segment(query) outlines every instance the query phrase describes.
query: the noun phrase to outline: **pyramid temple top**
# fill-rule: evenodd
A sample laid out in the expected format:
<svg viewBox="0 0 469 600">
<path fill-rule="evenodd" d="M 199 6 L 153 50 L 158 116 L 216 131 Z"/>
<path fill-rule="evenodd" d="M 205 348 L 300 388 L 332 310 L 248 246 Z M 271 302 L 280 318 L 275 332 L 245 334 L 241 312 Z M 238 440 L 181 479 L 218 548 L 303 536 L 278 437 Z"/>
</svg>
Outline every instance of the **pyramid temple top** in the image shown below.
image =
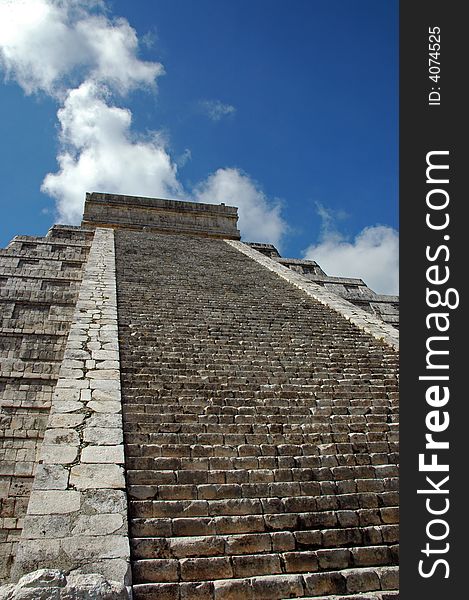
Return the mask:
<svg viewBox="0 0 469 600">
<path fill-rule="evenodd" d="M 92 192 L 86 194 L 84 213 L 82 225 L 88 227 L 99 227 L 145 229 L 161 232 L 185 234 L 230 239 L 240 239 L 240 233 L 237 228 L 238 208 L 229 206 L 193 202 Z"/>
</svg>

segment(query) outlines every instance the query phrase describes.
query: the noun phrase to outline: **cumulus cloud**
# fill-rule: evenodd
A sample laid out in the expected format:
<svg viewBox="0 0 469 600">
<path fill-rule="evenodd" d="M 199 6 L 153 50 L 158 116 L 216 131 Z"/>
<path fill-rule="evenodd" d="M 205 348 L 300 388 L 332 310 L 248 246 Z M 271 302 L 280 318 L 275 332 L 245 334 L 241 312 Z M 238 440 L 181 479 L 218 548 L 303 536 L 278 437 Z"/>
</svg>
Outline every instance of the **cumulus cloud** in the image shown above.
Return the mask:
<svg viewBox="0 0 469 600">
<path fill-rule="evenodd" d="M 154 86 L 157 77 L 165 71 L 160 63 L 142 61 L 137 57 L 138 43 L 136 32 L 124 18 L 110 19 L 102 13 L 103 4 L 99 1 L 85 0 L 0 0 L 0 61 L 7 76 L 17 81 L 27 94 L 42 91 L 53 96 L 60 96 L 63 91 L 77 84 L 80 79 L 89 78 L 108 85 L 118 92 L 123 93 L 143 85 Z"/>
<path fill-rule="evenodd" d="M 239 207 L 239 227 L 244 239 L 259 242 L 264 242 L 279 245 L 281 241 L 282 236 L 287 230 L 286 222 L 282 219 L 280 204 L 269 200 L 256 182 L 247 175 L 239 170 L 234 168 L 219 169 L 198 186 L 195 191 L 195 199 L 202 202 L 213 203 L 223 203 Z"/>
<path fill-rule="evenodd" d="M 45 176 L 41 190 L 56 198 L 60 218 L 68 222 L 79 222 L 82 215 L 85 190 L 110 191 L 132 195 L 175 197 L 181 196 L 182 190 L 176 176 L 176 167 L 172 162 L 161 137 L 156 134 L 150 139 L 134 139 L 131 130 L 131 111 L 107 104 L 105 91 L 92 82 L 85 82 L 78 88 L 70 91 L 63 106 L 58 112 L 61 129 L 62 150 L 58 157 L 59 172 Z"/>
<path fill-rule="evenodd" d="M 236 112 L 236 108 L 233 105 L 225 104 L 218 100 L 205 100 L 200 102 L 200 107 L 203 113 L 207 115 L 212 121 L 220 121 L 224 117 L 231 116 Z"/>
<path fill-rule="evenodd" d="M 336 231 L 330 230 L 323 234 L 321 240 L 318 244 L 309 246 L 305 252 L 304 257 L 317 262 L 329 275 L 349 277 L 361 277 L 369 287 L 378 293 L 387 294 L 398 294 L 399 272 L 398 268 L 399 236 L 397 231 L 387 226 L 377 225 L 364 228 L 353 240 L 349 241 Z"/>
</svg>

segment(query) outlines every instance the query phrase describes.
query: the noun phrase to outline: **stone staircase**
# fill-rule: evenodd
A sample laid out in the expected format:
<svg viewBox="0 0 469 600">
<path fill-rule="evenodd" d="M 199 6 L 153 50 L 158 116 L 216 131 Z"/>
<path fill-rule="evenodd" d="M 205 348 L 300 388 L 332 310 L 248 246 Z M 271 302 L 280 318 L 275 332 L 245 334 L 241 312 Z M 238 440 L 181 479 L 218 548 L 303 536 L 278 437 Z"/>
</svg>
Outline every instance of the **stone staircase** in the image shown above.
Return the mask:
<svg viewBox="0 0 469 600">
<path fill-rule="evenodd" d="M 383 600 L 397 596 L 398 524 L 397 459 L 397 354 L 328 308 L 309 297 L 221 240 L 126 230 L 116 230 L 116 249 L 121 367 L 134 600 L 249 600 L 293 598 Z"/>
</svg>

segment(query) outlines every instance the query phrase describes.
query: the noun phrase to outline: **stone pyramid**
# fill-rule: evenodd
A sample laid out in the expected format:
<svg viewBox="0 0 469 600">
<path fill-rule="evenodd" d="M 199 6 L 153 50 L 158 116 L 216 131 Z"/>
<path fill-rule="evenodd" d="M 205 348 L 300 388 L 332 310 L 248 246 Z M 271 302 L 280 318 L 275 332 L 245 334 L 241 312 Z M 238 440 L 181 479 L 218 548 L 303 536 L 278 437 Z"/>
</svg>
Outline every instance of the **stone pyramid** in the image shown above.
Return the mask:
<svg viewBox="0 0 469 600">
<path fill-rule="evenodd" d="M 398 363 L 397 298 L 376 295 L 360 280 L 328 277 L 315 262 L 281 258 L 273 246 L 240 242 L 235 207 L 95 193 L 87 195 L 82 227 L 54 226 L 45 237 L 16 237 L 0 255 L 0 420 L 0 511 L 1 598 L 180 600 L 249 600 L 297 598 L 373 600 L 397 599 L 398 527 Z"/>
</svg>

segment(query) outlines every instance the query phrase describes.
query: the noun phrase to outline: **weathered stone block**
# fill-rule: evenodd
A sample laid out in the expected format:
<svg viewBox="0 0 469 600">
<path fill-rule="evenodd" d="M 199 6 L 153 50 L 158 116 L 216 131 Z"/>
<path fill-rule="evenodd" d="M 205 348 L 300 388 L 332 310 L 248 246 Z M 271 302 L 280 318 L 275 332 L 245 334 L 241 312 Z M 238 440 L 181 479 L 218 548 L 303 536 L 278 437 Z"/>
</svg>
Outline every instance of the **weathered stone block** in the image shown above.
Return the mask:
<svg viewBox="0 0 469 600">
<path fill-rule="evenodd" d="M 344 576 L 346 583 L 346 588 L 348 593 L 353 593 L 371 591 L 380 589 L 380 584 L 378 576 L 374 571 L 362 569 L 352 569 L 354 570 L 344 571 Z"/>
<path fill-rule="evenodd" d="M 31 494 L 28 506 L 28 514 L 33 515 L 65 514 L 75 512 L 79 510 L 81 505 L 81 496 L 78 491 L 68 490 L 59 490 L 47 491 L 33 490 Z"/>
<path fill-rule="evenodd" d="M 79 490 L 108 488 L 113 489 L 125 489 L 125 481 L 123 468 L 114 464 L 81 464 L 71 468 L 70 475 L 70 484 L 74 486 Z"/>
<path fill-rule="evenodd" d="M 211 558 L 203 558 L 195 559 L 189 558 L 180 560 L 181 578 L 185 581 L 194 581 L 220 579 L 233 577 L 232 567 L 228 558 L 213 557 Z"/>
</svg>

